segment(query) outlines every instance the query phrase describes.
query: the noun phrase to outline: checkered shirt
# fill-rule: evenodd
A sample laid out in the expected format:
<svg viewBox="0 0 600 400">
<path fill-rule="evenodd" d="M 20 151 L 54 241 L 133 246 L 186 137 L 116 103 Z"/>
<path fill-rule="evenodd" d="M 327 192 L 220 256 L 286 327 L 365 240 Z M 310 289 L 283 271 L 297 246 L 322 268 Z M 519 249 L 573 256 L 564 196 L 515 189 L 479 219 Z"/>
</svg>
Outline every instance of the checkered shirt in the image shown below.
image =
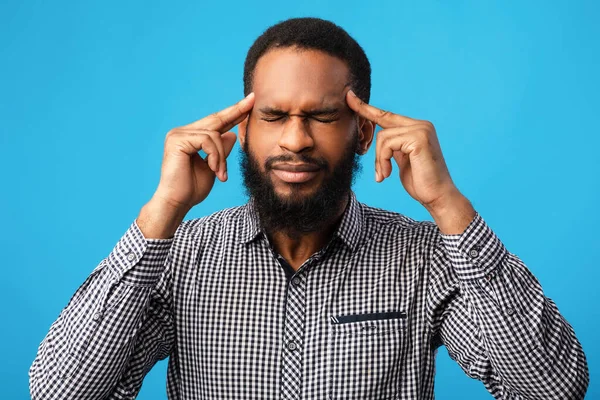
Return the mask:
<svg viewBox="0 0 600 400">
<path fill-rule="evenodd" d="M 587 361 L 573 330 L 520 259 L 508 251 L 478 213 L 461 235 L 443 235 L 434 223 L 414 221 L 406 216 L 360 204 L 352 192 L 348 206 L 331 241 L 294 272 L 274 250 L 260 226 L 252 201 L 243 206 L 226 209 L 206 217 L 183 221 L 172 239 L 145 239 L 135 220 L 107 257 L 103 259 L 68 302 L 42 342 L 29 373 L 32 399 L 135 399 L 144 377 L 157 361 L 168 357 L 167 393 L 170 400 L 227 399 L 434 399 L 435 352 L 442 344 L 468 376 L 480 380 L 496 399 L 582 399 L 589 383 Z"/>
</svg>

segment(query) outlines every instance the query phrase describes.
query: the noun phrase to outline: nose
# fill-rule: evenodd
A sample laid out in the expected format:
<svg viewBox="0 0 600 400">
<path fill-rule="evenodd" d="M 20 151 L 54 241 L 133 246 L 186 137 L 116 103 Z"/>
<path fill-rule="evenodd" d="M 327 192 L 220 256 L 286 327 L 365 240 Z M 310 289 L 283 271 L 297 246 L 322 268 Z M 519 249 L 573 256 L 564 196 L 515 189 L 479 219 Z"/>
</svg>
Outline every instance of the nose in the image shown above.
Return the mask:
<svg viewBox="0 0 600 400">
<path fill-rule="evenodd" d="M 281 148 L 294 153 L 300 153 L 312 148 L 314 145 L 314 141 L 312 136 L 303 117 L 290 117 L 283 127 L 283 130 L 278 143 Z"/>
</svg>

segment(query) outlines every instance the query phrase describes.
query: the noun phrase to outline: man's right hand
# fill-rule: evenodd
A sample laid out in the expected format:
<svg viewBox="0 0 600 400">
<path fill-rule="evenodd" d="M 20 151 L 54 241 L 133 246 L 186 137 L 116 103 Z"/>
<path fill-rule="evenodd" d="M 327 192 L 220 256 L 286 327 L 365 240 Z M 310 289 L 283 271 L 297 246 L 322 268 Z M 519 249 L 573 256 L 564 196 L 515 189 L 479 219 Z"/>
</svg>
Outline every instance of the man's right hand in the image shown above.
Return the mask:
<svg viewBox="0 0 600 400">
<path fill-rule="evenodd" d="M 227 169 L 226 160 L 236 142 L 236 135 L 230 130 L 245 119 L 254 105 L 254 94 L 252 93 L 236 104 L 192 123 L 169 131 L 166 138 L 159 185 L 151 200 L 142 209 L 136 222 L 146 238 L 170 238 L 191 208 L 205 199 L 211 191 L 216 176 L 222 181 L 227 180 Z M 201 149 L 207 156 L 204 160 L 198 153 Z"/>
</svg>

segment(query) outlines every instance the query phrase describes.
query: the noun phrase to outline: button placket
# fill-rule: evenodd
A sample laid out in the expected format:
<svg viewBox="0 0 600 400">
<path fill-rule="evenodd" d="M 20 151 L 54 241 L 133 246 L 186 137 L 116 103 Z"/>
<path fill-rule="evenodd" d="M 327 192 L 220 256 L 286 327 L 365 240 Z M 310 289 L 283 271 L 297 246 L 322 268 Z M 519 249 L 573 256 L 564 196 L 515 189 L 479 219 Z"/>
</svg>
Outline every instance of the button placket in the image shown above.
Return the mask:
<svg viewBox="0 0 600 400">
<path fill-rule="evenodd" d="M 287 346 L 289 351 L 295 351 L 297 349 L 297 345 L 295 341 L 289 341 Z"/>
<path fill-rule="evenodd" d="M 302 372 L 304 343 L 303 343 L 305 320 L 305 311 L 306 280 L 305 271 L 301 271 L 293 276 L 289 284 L 286 299 L 285 328 L 285 336 L 283 344 L 281 372 L 281 399 L 292 400 L 299 400 L 302 389 Z"/>
</svg>

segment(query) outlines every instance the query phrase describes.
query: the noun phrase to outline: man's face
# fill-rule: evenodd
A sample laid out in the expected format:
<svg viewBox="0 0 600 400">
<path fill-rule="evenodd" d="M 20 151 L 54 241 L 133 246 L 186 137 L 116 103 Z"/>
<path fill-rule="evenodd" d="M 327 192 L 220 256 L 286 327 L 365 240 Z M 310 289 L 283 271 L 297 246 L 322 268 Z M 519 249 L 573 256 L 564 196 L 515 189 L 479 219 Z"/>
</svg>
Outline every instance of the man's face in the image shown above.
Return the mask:
<svg viewBox="0 0 600 400">
<path fill-rule="evenodd" d="M 256 98 L 253 109 L 248 121 L 248 130 L 253 133 L 248 137 L 247 149 L 256 157 L 259 164 L 272 182 L 277 194 L 284 198 L 314 194 L 330 170 L 307 163 L 303 163 L 300 156 L 305 155 L 328 164 L 329 168 L 337 165 L 348 145 L 357 134 L 357 121 L 345 100 L 349 75 L 348 68 L 343 61 L 319 51 L 284 48 L 269 51 L 259 59 L 254 72 L 253 88 Z M 267 170 L 263 169 L 266 162 L 272 163 Z M 278 162 L 278 156 L 286 160 Z"/>
<path fill-rule="evenodd" d="M 269 196 L 274 197 L 265 208 L 273 215 L 279 207 L 280 213 L 277 217 L 285 225 L 284 220 L 295 212 L 311 215 L 298 215 L 298 220 L 312 219 L 322 212 L 333 213 L 350 189 L 353 173 L 357 169 L 356 152 L 362 144 L 360 140 L 362 136 L 357 119 L 345 102 L 345 95 L 348 90 L 349 70 L 343 61 L 319 51 L 285 48 L 272 50 L 261 57 L 256 66 L 253 82 L 255 104 L 247 122 L 240 128 L 240 138 L 245 155 L 242 163 L 246 185 L 259 203 Z M 314 221 L 300 230 L 317 229 L 318 221 Z M 317 217 L 322 221 L 327 214 Z"/>
</svg>

